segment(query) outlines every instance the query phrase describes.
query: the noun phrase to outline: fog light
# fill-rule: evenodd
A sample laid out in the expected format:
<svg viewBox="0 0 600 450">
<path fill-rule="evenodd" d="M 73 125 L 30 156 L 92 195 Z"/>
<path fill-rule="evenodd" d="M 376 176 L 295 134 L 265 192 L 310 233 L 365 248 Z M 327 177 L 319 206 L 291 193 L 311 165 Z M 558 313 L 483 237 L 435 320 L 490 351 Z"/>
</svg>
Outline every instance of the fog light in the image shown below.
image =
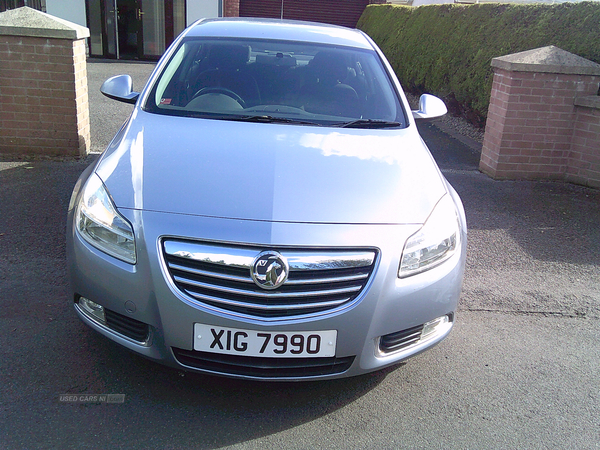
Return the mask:
<svg viewBox="0 0 600 450">
<path fill-rule="evenodd" d="M 84 297 L 80 297 L 78 304 L 82 312 L 91 318 L 104 324 L 106 324 L 106 320 L 103 306 L 100 305 Z"/>
<path fill-rule="evenodd" d="M 444 315 L 446 316 L 439 317 L 431 321 L 424 324 L 423 327 L 420 340 L 424 340 L 434 335 L 440 335 L 444 333 L 451 325 L 449 315 Z"/>
</svg>

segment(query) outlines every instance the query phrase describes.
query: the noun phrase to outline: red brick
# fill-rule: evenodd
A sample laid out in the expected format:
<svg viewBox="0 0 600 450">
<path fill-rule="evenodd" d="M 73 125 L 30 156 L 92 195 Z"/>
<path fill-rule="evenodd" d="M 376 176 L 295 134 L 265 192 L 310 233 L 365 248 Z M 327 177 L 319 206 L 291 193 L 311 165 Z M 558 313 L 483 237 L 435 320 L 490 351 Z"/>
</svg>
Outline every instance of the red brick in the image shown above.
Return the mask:
<svg viewBox="0 0 600 450">
<path fill-rule="evenodd" d="M 587 131 L 591 132 L 597 135 L 596 136 L 596 137 L 600 137 L 600 117 L 597 122 L 598 123 L 588 123 L 587 126 Z"/>
<path fill-rule="evenodd" d="M 596 135 L 598 134 L 593 132 L 580 130 L 580 131 L 577 132 L 578 137 L 581 138 L 586 139 L 593 140 L 597 139 L 598 135 Z"/>
<path fill-rule="evenodd" d="M 10 46 L 12 52 L 13 51 L 19 52 L 25 55 L 30 54 L 35 52 L 35 45 L 29 45 L 18 44 Z"/>
<path fill-rule="evenodd" d="M 508 92 L 512 95 L 519 95 L 517 96 L 526 95 L 531 95 L 532 93 L 532 89 L 527 87 L 511 87 L 510 91 Z"/>
<path fill-rule="evenodd" d="M 492 98 L 490 102 L 490 104 L 495 104 L 500 105 L 504 107 L 507 105 L 511 98 L 509 94 L 505 92 L 502 92 L 498 91 Z"/>
<path fill-rule="evenodd" d="M 72 46 L 51 44 L 45 44 L 43 45 L 37 45 L 35 49 L 35 53 L 56 56 L 68 56 L 72 54 Z"/>
<path fill-rule="evenodd" d="M 544 83 L 540 81 L 531 79 L 532 80 L 524 80 L 521 82 L 521 86 L 532 89 L 537 89 L 544 86 Z"/>
<path fill-rule="evenodd" d="M 72 72 L 68 72 L 62 71 L 60 72 L 46 72 L 46 76 L 48 80 L 58 82 L 71 82 L 71 84 L 74 80 L 74 73 Z"/>
<path fill-rule="evenodd" d="M 49 75 L 44 71 L 37 68 L 32 68 L 32 69 L 25 72 L 19 75 L 25 79 L 40 81 L 39 80 L 46 82 L 45 81 L 49 79 Z"/>
<path fill-rule="evenodd" d="M 572 121 L 561 119 L 551 119 L 546 123 L 548 124 L 549 132 L 554 129 L 554 130 L 558 129 L 563 130 L 570 130 L 573 128 L 574 122 Z"/>
<path fill-rule="evenodd" d="M 565 152 L 563 153 L 567 153 L 570 150 L 571 146 L 571 142 L 564 143 L 558 142 L 554 142 L 553 147 L 553 149 L 558 151 L 559 150 Z"/>
<path fill-rule="evenodd" d="M 8 122 L 13 121 L 14 121 L 14 118 L 9 115 L 5 116 L 7 117 L 0 117 L 0 135 L 8 135 L 12 132 L 9 126 L 8 127 Z"/>
<path fill-rule="evenodd" d="M 18 102 L 20 103 L 11 103 L 10 105 L 6 104 L 3 105 L 5 111 L 9 111 L 13 113 L 23 113 L 23 112 L 27 113 L 30 109 L 30 107 L 24 103 L 22 102 Z"/>
<path fill-rule="evenodd" d="M 26 95 L 31 97 L 35 97 L 39 99 L 40 99 L 40 104 L 44 104 L 48 102 L 44 100 L 49 97 L 49 95 L 52 91 L 52 90 L 36 87 L 28 87 L 25 91 Z"/>
<path fill-rule="evenodd" d="M 49 62 L 39 65 L 39 69 L 47 72 L 52 73 L 56 72 L 61 73 L 65 72 L 70 73 L 75 73 L 73 64 L 72 60 L 65 60 L 64 58 L 50 57 L 51 59 Z"/>
<path fill-rule="evenodd" d="M 544 100 L 546 104 L 551 105 L 568 105 L 572 107 L 573 105 L 574 96 L 572 92 L 572 90 L 568 95 L 564 95 L 564 96 L 557 95 L 549 97 Z"/>
<path fill-rule="evenodd" d="M 523 83 L 521 79 L 512 77 L 507 77 L 508 84 L 513 87 L 519 87 L 523 86 Z"/>
<path fill-rule="evenodd" d="M 512 156 L 507 156 L 505 159 L 502 155 L 499 159 L 499 162 L 501 162 L 513 164 L 527 164 L 531 163 L 531 159 L 529 156 L 523 155 L 514 155 Z"/>
<path fill-rule="evenodd" d="M 27 129 L 30 123 L 26 121 L 8 120 L 7 121 L 3 121 L 3 126 L 9 129 L 17 130 L 22 129 Z"/>
<path fill-rule="evenodd" d="M 529 117 L 524 120 L 524 125 L 535 129 L 542 128 L 547 128 L 548 122 L 550 120 L 552 120 L 554 115 L 550 113 L 538 112 L 534 112 Z"/>
<path fill-rule="evenodd" d="M 529 111 L 529 107 L 530 103 L 517 100 L 514 101 L 510 102 L 509 102 L 505 110 L 524 114 L 521 112 L 525 111 Z"/>
<path fill-rule="evenodd" d="M 533 95 L 519 95 L 519 102 L 529 104 L 536 104 L 544 102 L 546 100 L 541 97 Z"/>
<path fill-rule="evenodd" d="M 240 0 L 224 0 L 224 16 L 229 17 L 238 17 L 239 15 L 239 6 Z"/>
<path fill-rule="evenodd" d="M 541 96 L 546 97 L 550 97 L 556 94 L 554 89 L 545 88 L 541 87 L 530 88 L 531 92 L 531 95 Z"/>
<path fill-rule="evenodd" d="M 71 105 L 73 106 L 54 106 L 53 109 L 53 113 L 57 115 L 62 115 L 66 117 L 66 118 L 73 117 L 73 114 L 75 109 L 75 105 Z"/>
<path fill-rule="evenodd" d="M 548 106 L 544 103 L 538 103 L 540 102 L 536 103 L 528 104 L 528 109 L 529 111 L 546 112 L 548 111 Z"/>
</svg>

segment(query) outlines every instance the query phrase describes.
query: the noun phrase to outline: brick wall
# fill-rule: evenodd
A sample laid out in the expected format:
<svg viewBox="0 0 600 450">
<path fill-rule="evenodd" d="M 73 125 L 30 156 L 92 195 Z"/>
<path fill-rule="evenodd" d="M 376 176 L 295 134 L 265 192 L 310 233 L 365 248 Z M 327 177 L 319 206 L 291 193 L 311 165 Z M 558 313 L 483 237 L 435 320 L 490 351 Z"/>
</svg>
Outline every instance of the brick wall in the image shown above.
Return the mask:
<svg viewBox="0 0 600 450">
<path fill-rule="evenodd" d="M 596 96 L 592 97 L 584 97 L 576 99 L 576 115 L 572 139 L 572 143 L 566 175 L 566 179 L 571 182 L 590 186 L 600 188 L 600 97 Z"/>
<path fill-rule="evenodd" d="M 600 82 L 600 75 L 594 75 L 596 68 L 580 70 L 584 74 L 576 74 L 577 70 L 561 67 L 555 70 L 565 73 L 554 73 L 543 65 L 537 72 L 530 64 L 510 70 L 495 66 L 492 91 L 480 164 L 480 170 L 497 179 L 565 179 L 582 184 L 593 184 L 593 176 L 598 176 L 600 153 L 598 139 L 600 131 L 599 111 L 575 106 L 577 99 L 592 96 L 597 96 Z M 596 160 L 595 167 L 589 160 Z"/>
<path fill-rule="evenodd" d="M 83 156 L 89 152 L 90 144 L 90 133 L 87 82 L 85 39 L 62 39 L 19 35 L 1 34 L 0 42 L 0 153 L 45 155 L 46 156 Z"/>
<path fill-rule="evenodd" d="M 224 17 L 239 17 L 240 0 L 224 0 Z"/>
</svg>

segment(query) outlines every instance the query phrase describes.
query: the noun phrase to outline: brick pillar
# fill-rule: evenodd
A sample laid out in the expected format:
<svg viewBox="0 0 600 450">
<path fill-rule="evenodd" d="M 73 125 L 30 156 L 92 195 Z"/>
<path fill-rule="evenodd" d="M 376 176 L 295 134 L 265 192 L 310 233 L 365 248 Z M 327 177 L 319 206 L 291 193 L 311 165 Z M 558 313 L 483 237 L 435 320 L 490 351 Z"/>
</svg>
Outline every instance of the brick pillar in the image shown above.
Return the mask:
<svg viewBox="0 0 600 450">
<path fill-rule="evenodd" d="M 27 7 L 0 13 L 0 153 L 54 156 L 84 156 L 90 151 L 90 135 L 85 38 L 89 36 L 88 29 Z"/>
<path fill-rule="evenodd" d="M 595 96 L 586 97 L 579 97 L 575 100 L 576 112 L 576 118 L 573 135 L 571 151 L 566 176 L 566 180 L 574 183 L 600 188 L 600 96 Z"/>
<path fill-rule="evenodd" d="M 598 94 L 600 79 L 600 65 L 552 46 L 492 59 L 494 78 L 480 165 L 480 170 L 496 179 L 564 179 L 567 171 L 575 120 L 575 98 Z"/>
<path fill-rule="evenodd" d="M 223 5 L 224 13 L 224 17 L 239 17 L 239 12 L 240 0 L 224 0 L 224 7 Z"/>
</svg>

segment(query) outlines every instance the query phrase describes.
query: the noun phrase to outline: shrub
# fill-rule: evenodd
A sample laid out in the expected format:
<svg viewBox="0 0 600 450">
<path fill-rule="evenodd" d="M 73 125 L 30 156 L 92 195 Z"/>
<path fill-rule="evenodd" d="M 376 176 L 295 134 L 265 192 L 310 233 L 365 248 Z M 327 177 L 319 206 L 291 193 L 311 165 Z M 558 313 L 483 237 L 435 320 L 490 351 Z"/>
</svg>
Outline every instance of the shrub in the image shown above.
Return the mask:
<svg viewBox="0 0 600 450">
<path fill-rule="evenodd" d="M 474 123 L 482 125 L 487 114 L 493 74 L 490 64 L 493 58 L 531 49 L 552 45 L 596 62 L 600 64 L 600 2 L 582 2 L 578 3 L 544 4 L 483 4 L 465 5 L 449 4 L 414 7 L 391 5 L 369 5 L 356 26 L 371 36 L 388 58 L 401 82 L 407 90 L 415 94 L 429 92 L 445 98 L 452 113 L 465 115 Z"/>
</svg>

